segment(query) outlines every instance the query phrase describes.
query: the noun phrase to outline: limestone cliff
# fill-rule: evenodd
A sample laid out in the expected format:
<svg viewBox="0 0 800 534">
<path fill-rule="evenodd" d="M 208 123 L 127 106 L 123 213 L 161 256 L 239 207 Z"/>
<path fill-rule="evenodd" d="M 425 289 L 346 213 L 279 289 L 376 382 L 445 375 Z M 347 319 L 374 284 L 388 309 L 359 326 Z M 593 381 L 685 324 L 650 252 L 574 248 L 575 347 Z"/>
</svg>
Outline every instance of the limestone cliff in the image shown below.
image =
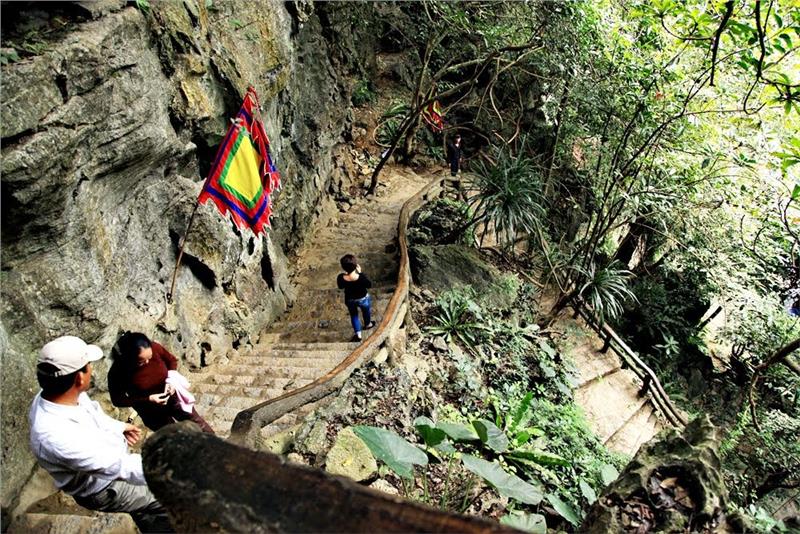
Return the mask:
<svg viewBox="0 0 800 534">
<path fill-rule="evenodd" d="M 30 473 L 34 461 L 27 450 L 27 407 L 36 389 L 33 366 L 41 344 L 58 335 L 75 334 L 108 350 L 122 330 L 141 330 L 162 341 L 192 366 L 208 366 L 249 341 L 293 299 L 287 256 L 302 241 L 311 223 L 332 205 L 331 195 L 350 186 L 350 179 L 338 164 L 350 127 L 349 75 L 368 66 L 373 48 L 366 30 L 375 8 L 369 5 L 190 0 L 153 2 L 145 12 L 120 0 L 49 4 L 47 8 L 17 2 L 3 5 L 3 57 L 24 49 L 20 59 L 3 65 L 0 134 L 2 138 L 2 427 L 2 504 L 5 509 Z M 284 186 L 274 198 L 273 228 L 264 239 L 238 232 L 209 205 L 199 208 L 179 275 L 173 305 L 165 303 L 177 249 L 216 147 L 249 84 L 257 88 L 264 108 L 263 116 Z M 105 369 L 101 364 L 96 371 L 97 386 L 104 387 Z"/>
</svg>

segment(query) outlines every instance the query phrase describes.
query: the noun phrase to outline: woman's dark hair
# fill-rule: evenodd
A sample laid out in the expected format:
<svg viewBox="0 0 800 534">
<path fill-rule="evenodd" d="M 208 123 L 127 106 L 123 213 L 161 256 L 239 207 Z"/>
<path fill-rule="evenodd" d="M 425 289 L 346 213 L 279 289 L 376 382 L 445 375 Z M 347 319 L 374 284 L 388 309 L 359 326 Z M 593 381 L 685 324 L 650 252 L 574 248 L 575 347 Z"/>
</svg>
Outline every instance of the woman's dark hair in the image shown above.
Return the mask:
<svg viewBox="0 0 800 534">
<path fill-rule="evenodd" d="M 356 270 L 357 266 L 357 260 L 355 256 L 351 254 L 347 254 L 340 259 L 340 264 L 342 268 L 345 272 L 349 274 Z"/>
<path fill-rule="evenodd" d="M 128 365 L 135 365 L 138 357 L 141 350 L 151 347 L 151 342 L 145 334 L 138 332 L 125 332 L 118 340 L 114 349 L 115 363 L 118 361 L 123 364 Z"/>
<path fill-rule="evenodd" d="M 49 363 L 41 363 L 37 365 L 37 381 L 42 389 L 42 393 L 45 397 L 61 395 L 70 389 L 73 385 L 78 372 L 86 372 L 88 364 L 79 370 L 63 376 L 53 376 L 59 369 L 55 366 Z"/>
</svg>

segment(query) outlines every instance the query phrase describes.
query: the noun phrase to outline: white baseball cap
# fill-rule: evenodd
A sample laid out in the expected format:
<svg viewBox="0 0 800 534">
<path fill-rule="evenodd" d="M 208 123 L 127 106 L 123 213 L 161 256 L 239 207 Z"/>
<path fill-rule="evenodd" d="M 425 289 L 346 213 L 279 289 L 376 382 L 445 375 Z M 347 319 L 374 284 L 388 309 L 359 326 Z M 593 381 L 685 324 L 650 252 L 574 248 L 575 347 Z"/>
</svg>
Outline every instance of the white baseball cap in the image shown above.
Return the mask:
<svg viewBox="0 0 800 534">
<path fill-rule="evenodd" d="M 41 349 L 37 364 L 47 363 L 58 369 L 50 376 L 64 376 L 79 370 L 89 363 L 103 358 L 103 352 L 101 348 L 95 345 L 88 344 L 79 337 L 71 336 L 62 336 L 48 343 Z"/>
</svg>

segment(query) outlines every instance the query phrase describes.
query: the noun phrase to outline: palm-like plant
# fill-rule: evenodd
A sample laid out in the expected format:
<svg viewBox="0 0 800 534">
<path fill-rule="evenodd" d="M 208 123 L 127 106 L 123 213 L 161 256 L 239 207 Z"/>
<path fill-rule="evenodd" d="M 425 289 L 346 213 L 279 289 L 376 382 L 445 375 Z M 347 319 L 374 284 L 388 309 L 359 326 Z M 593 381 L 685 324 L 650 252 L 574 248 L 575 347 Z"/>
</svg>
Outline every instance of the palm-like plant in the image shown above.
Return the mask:
<svg viewBox="0 0 800 534">
<path fill-rule="evenodd" d="M 533 160 L 522 155 L 515 155 L 506 150 L 500 149 L 494 164 L 488 164 L 482 161 L 477 164 L 474 174 L 470 176 L 469 185 L 471 192 L 470 205 L 473 211 L 473 222 L 485 221 L 490 222 L 494 227 L 499 244 L 506 246 L 513 244 L 520 233 L 533 233 L 546 214 L 538 170 Z"/>
<path fill-rule="evenodd" d="M 607 319 L 613 319 L 621 315 L 623 311 L 623 305 L 626 300 L 637 301 L 636 297 L 629 287 L 629 282 L 633 275 L 629 270 L 622 268 L 620 262 L 614 261 L 599 271 L 593 263 L 589 268 L 580 270 L 581 277 L 585 280 L 578 292 L 578 296 L 588 304 L 595 312 L 601 324 Z"/>
<path fill-rule="evenodd" d="M 433 316 L 434 324 L 427 329 L 428 332 L 439 335 L 443 335 L 449 343 L 454 337 L 459 339 L 468 347 L 472 347 L 477 344 L 481 334 L 486 328 L 483 324 L 482 312 L 479 306 L 467 295 L 459 292 L 448 292 L 437 300 L 438 310 Z"/>
</svg>

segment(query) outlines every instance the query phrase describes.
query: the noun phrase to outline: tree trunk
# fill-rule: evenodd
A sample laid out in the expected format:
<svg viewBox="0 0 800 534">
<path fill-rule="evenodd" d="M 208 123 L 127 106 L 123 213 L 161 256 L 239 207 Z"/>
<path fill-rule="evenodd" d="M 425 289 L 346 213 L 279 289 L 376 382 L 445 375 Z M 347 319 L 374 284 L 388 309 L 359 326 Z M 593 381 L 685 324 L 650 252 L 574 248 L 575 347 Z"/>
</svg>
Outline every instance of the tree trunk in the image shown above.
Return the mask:
<svg viewBox="0 0 800 534">
<path fill-rule="evenodd" d="M 403 164 L 410 165 L 413 159 L 414 153 L 414 145 L 415 137 L 421 122 L 421 115 L 417 114 L 408 130 L 404 140 L 402 152 Z"/>
</svg>

